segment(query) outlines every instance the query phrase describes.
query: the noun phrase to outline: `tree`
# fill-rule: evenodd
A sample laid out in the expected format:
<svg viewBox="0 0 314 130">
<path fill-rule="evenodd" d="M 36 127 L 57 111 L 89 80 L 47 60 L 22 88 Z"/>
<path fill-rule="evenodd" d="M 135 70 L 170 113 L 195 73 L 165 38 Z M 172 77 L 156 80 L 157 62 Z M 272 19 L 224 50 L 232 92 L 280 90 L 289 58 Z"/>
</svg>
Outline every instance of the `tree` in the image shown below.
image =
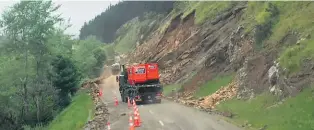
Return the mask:
<svg viewBox="0 0 314 130">
<path fill-rule="evenodd" d="M 80 71 L 81 69 L 81 73 L 85 74 L 84 77 L 87 78 L 93 78 L 97 76 L 94 71 L 97 65 L 102 67 L 103 65 L 101 61 L 102 59 L 98 56 L 102 56 L 105 55 L 93 50 L 102 47 L 104 45 L 93 36 L 89 36 L 86 40 L 82 40 L 78 42 L 74 45 L 73 55 L 73 59 L 75 60 L 76 67 L 77 65 Z M 105 53 L 105 51 L 102 52 Z M 101 57 L 104 58 L 106 57 Z"/>
<path fill-rule="evenodd" d="M 77 89 L 79 81 L 79 76 L 78 72 L 76 68 L 70 59 L 63 57 L 60 55 L 58 55 L 52 62 L 51 64 L 53 68 L 52 70 L 53 70 L 50 74 L 50 78 L 54 85 L 59 91 L 60 100 L 59 101 L 59 105 L 63 107 L 67 106 L 70 102 L 70 99 L 69 94 L 74 95 Z"/>
<path fill-rule="evenodd" d="M 16 88 L 13 95 L 11 95 L 12 99 L 21 99 L 22 102 L 21 109 L 16 112 L 11 113 L 13 119 L 20 118 L 21 121 L 14 121 L 16 122 L 20 122 L 28 124 L 34 124 L 34 118 L 33 114 L 36 113 L 35 119 L 36 124 L 46 119 L 41 118 L 43 114 L 42 113 L 44 106 L 40 105 L 47 103 L 45 102 L 51 98 L 45 94 L 52 94 L 55 90 L 51 86 L 45 75 L 47 75 L 46 70 L 50 56 L 46 44 L 50 36 L 55 30 L 55 24 L 60 22 L 64 19 L 54 12 L 60 7 L 55 5 L 50 1 L 21 1 L 8 10 L 3 13 L 0 22 L 1 26 L 4 30 L 4 36 L 10 41 L 6 47 L 10 48 L 12 54 L 15 54 L 9 58 L 12 62 L 19 62 L 19 64 L 23 65 L 23 71 L 19 70 L 22 74 L 12 74 L 13 79 L 19 79 L 20 83 L 17 82 L 13 84 L 7 82 L 9 86 L 15 86 Z"/>
<path fill-rule="evenodd" d="M 113 42 L 116 37 L 115 34 L 118 29 L 124 24 L 128 21 L 136 17 L 141 17 L 144 13 L 149 12 L 164 13 L 168 13 L 172 10 L 174 2 L 175 1 L 122 1 L 124 2 L 119 2 L 118 4 L 111 6 L 99 15 L 85 24 L 84 24 L 80 30 L 80 34 L 79 36 L 81 40 L 85 39 L 89 36 L 91 35 L 95 36 L 98 40 L 100 40 L 105 43 L 109 43 Z"/>
<path fill-rule="evenodd" d="M 50 1 L 21 1 L 4 12 L 0 20 L 0 24 L 4 31 L 3 35 L 0 38 L 0 123 L 0 129 L 6 129 L 11 130 L 22 129 L 25 125 L 31 127 L 40 124 L 44 125 L 48 123 L 66 106 L 70 103 L 72 97 L 77 90 L 82 77 L 91 77 L 95 76 L 95 71 L 101 67 L 106 57 L 102 42 L 98 41 L 95 37 L 89 37 L 85 40 L 80 41 L 71 39 L 71 35 L 65 35 L 64 31 L 68 26 L 56 27 L 55 25 L 58 23 L 62 24 L 64 21 L 59 14 L 54 13 L 60 7 L 55 5 Z M 81 76 L 83 72 L 85 75 Z"/>
<path fill-rule="evenodd" d="M 94 75 L 101 75 L 99 74 L 103 71 L 101 71 L 103 68 L 103 66 L 105 62 L 107 59 L 106 53 L 104 47 L 97 47 L 97 48 L 93 50 L 93 54 L 96 60 L 96 62 L 93 68 Z"/>
</svg>

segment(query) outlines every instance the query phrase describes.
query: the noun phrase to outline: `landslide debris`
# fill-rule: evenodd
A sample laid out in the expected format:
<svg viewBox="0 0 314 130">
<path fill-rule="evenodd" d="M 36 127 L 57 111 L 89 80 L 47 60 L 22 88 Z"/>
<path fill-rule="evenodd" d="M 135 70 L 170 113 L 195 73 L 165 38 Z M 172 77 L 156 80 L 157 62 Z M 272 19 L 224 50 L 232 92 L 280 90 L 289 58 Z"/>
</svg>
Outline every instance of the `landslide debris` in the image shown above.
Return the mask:
<svg viewBox="0 0 314 130">
<path fill-rule="evenodd" d="M 212 109 L 222 101 L 224 101 L 228 99 L 230 99 L 237 95 L 238 87 L 237 83 L 234 81 L 228 85 L 217 90 L 214 94 L 204 97 L 204 100 L 202 101 L 200 101 L 200 106 L 206 109 Z"/>
<path fill-rule="evenodd" d="M 93 119 L 88 121 L 85 125 L 84 129 L 87 130 L 102 130 L 106 129 L 106 122 L 108 121 L 109 113 L 106 104 L 104 104 L 101 100 L 98 95 L 99 90 L 99 86 L 95 83 L 100 83 L 102 79 L 103 78 L 98 78 L 84 84 L 84 88 L 89 88 L 90 90 L 90 94 L 92 97 L 93 101 L 95 105 Z"/>
<path fill-rule="evenodd" d="M 186 96 L 181 96 L 181 98 L 176 97 L 179 95 L 172 95 L 172 97 L 168 97 L 168 99 L 170 99 L 174 100 L 179 103 L 189 106 L 208 111 L 212 111 L 215 107 L 217 105 L 221 102 L 226 100 L 234 98 L 237 94 L 238 90 L 238 85 L 237 81 L 233 81 L 226 86 L 222 87 L 214 93 L 210 95 L 196 99 L 195 100 L 193 96 L 184 97 Z M 191 95 L 187 92 L 184 92 L 185 95 Z"/>
</svg>

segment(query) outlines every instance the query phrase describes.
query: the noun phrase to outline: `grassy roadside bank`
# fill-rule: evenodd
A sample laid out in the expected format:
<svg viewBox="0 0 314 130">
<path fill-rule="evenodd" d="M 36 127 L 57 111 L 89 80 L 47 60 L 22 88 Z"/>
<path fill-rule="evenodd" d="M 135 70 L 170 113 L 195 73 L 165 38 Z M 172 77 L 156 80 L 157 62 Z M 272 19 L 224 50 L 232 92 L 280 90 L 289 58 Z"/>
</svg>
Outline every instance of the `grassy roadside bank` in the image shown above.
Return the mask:
<svg viewBox="0 0 314 130">
<path fill-rule="evenodd" d="M 93 107 L 93 103 L 91 98 L 86 91 L 80 91 L 82 92 L 78 92 L 77 94 L 73 99 L 72 103 L 65 109 L 48 125 L 47 130 L 75 130 L 82 129 L 84 126 L 86 122 L 89 117 L 89 114 Z"/>
<path fill-rule="evenodd" d="M 217 110 L 222 112 L 227 111 L 232 113 L 232 118 L 223 118 L 231 123 L 241 126 L 248 130 L 266 129 L 269 130 L 307 130 L 314 129 L 314 105 L 314 86 L 304 89 L 298 96 L 288 98 L 283 101 L 279 100 L 279 98 L 267 92 L 260 95 L 252 99 L 247 101 L 243 100 L 233 99 L 222 102 L 218 105 L 216 107 Z M 231 75 L 229 76 L 218 77 L 204 84 L 200 90 L 193 96 L 197 97 L 201 97 L 206 96 L 211 94 L 220 88 L 219 86 L 223 86 L 231 81 L 232 77 Z M 164 93 L 166 96 L 170 94 L 173 89 L 175 90 L 182 87 L 179 85 L 174 85 L 169 85 L 164 87 Z"/>
<path fill-rule="evenodd" d="M 307 130 L 314 129 L 314 105 L 313 107 L 314 101 L 314 87 L 310 87 L 305 90 L 295 97 L 288 98 L 284 101 L 278 102 L 278 98 L 270 94 L 266 93 L 260 95 L 253 99 L 249 101 L 237 100 L 235 99 L 224 102 L 217 106 L 217 110 L 229 111 L 233 113 L 234 115 L 231 120 L 233 122 L 240 125 L 247 124 L 252 127 L 257 128 L 267 127 L 267 130 Z"/>
</svg>

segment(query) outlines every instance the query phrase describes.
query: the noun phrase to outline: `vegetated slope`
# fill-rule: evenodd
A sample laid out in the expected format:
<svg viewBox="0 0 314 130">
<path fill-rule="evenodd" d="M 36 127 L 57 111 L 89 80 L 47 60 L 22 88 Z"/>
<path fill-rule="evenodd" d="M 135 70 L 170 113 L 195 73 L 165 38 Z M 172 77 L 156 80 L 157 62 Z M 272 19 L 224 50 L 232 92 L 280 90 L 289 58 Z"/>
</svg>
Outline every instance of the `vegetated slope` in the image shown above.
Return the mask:
<svg viewBox="0 0 314 130">
<path fill-rule="evenodd" d="M 181 88 L 178 95 L 183 98 L 194 96 L 195 97 L 211 95 L 187 104 L 200 106 L 207 109 L 213 108 L 222 100 L 229 100 L 223 103 L 217 107 L 221 110 L 230 112 L 236 122 L 257 128 L 266 126 L 270 129 L 276 130 L 281 129 L 291 130 L 296 129 L 303 129 L 305 130 L 314 128 L 312 112 L 313 106 L 307 105 L 313 103 L 313 94 L 311 81 L 313 81 L 313 51 L 312 38 L 311 34 L 314 30 L 313 21 L 314 2 L 187 2 L 176 8 L 165 19 L 157 31 L 153 33 L 146 39 L 133 51 L 128 55 L 129 63 L 136 62 L 156 62 L 160 65 L 162 82 L 165 84 L 181 84 Z M 215 83 L 225 87 L 216 92 L 220 87 L 213 88 Z M 260 113 L 258 118 L 249 115 L 256 115 L 256 113 Z M 233 97 L 244 100 L 234 100 Z M 200 93 L 199 91 L 208 91 L 208 93 L 204 92 Z"/>
<path fill-rule="evenodd" d="M 97 39 L 101 40 L 102 42 L 109 43 L 113 42 L 116 37 L 115 33 L 119 29 L 121 25 L 125 24 L 128 21 L 136 17 L 140 17 L 141 16 L 146 12 L 167 13 L 172 10 L 173 5 L 174 1 L 124 1 L 114 5 L 113 5 L 108 8 L 104 12 L 97 16 L 92 20 L 87 23 L 86 22 L 80 31 L 80 39 L 84 39 L 89 36 L 93 35 L 97 37 Z"/>
<path fill-rule="evenodd" d="M 73 102 L 65 109 L 51 122 L 47 128 L 47 129 L 52 130 L 61 130 L 78 129 L 82 129 L 86 122 L 87 121 L 93 116 L 92 111 L 94 106 L 91 97 L 86 93 L 88 92 L 81 91 L 83 92 L 79 92 L 77 96 L 73 99 Z"/>
<path fill-rule="evenodd" d="M 146 39 L 148 35 L 152 32 L 157 29 L 164 17 L 164 16 L 165 15 L 152 12 L 148 12 L 143 14 L 142 18 L 138 17 L 136 17 L 133 19 L 129 21 L 118 29 L 116 33 L 118 37 L 117 38 L 114 42 L 114 50 L 119 54 L 124 54 L 130 52 L 142 43 L 144 39 Z"/>
</svg>

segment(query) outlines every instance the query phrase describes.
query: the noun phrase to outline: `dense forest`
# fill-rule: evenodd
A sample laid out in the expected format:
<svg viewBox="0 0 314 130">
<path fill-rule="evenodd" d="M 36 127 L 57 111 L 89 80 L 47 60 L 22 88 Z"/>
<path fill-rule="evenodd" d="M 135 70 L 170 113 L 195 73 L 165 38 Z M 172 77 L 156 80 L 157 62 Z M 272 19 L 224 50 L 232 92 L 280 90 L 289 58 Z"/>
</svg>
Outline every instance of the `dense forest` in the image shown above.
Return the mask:
<svg viewBox="0 0 314 130">
<path fill-rule="evenodd" d="M 67 106 L 71 103 L 71 99 L 76 93 L 81 83 L 90 78 L 96 77 L 101 69 L 106 59 L 106 54 L 102 47 L 102 42 L 96 40 L 96 38 L 91 36 L 83 40 L 75 40 L 64 33 L 65 29 L 70 26 L 65 23 L 63 18 L 56 12 L 60 6 L 54 4 L 50 1 L 22 1 L 9 8 L 3 13 L 0 20 L 1 27 L 3 31 L 0 40 L 0 130 L 7 130 L 22 129 L 25 127 L 41 125 L 47 124 Z"/>
<path fill-rule="evenodd" d="M 109 7 L 102 13 L 87 23 L 86 22 L 80 31 L 80 36 L 79 34 L 80 39 L 84 39 L 89 36 L 92 35 L 96 36 L 97 39 L 103 41 L 101 42 L 109 43 L 113 42 L 116 37 L 116 31 L 124 24 L 128 21 L 136 17 L 144 17 L 143 14 L 147 12 L 162 13 L 160 14 L 167 13 L 168 13 L 173 9 L 174 1 L 123 1 L 125 2 L 120 2 L 117 4 Z"/>
</svg>

